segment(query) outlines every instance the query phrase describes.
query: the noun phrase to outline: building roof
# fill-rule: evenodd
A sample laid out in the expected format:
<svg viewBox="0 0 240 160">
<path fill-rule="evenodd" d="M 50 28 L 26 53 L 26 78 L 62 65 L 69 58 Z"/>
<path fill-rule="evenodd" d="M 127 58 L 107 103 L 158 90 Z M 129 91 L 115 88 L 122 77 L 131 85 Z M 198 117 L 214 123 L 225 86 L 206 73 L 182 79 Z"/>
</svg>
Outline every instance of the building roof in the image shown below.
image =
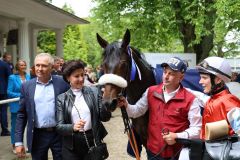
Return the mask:
<svg viewBox="0 0 240 160">
<path fill-rule="evenodd" d="M 30 24 L 32 24 L 37 28 L 41 28 L 39 29 L 46 28 L 64 28 L 66 25 L 71 24 L 87 24 L 90 22 L 65 11 L 53 5 L 42 0 L 0 0 L 0 16 L 14 20 L 19 20 L 23 19 L 27 20 Z"/>
<path fill-rule="evenodd" d="M 46 6 L 61 13 L 71 17 L 75 19 L 81 23 L 82 24 L 86 24 L 90 23 L 90 22 L 79 17 L 64 10 L 53 5 L 49 3 L 44 1 L 45 0 L 33 0 L 31 1 L 35 1 L 42 5 Z"/>
</svg>

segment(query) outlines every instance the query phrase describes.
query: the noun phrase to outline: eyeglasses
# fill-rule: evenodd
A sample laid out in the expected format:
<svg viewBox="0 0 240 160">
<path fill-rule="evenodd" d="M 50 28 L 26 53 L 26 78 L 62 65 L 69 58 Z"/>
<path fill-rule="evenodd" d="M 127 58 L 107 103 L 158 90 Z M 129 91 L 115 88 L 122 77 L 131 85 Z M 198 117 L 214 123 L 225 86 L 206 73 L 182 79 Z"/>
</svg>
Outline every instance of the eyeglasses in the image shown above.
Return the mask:
<svg viewBox="0 0 240 160">
<path fill-rule="evenodd" d="M 209 63 L 205 61 L 201 61 L 203 62 L 199 63 L 199 66 L 203 67 L 205 69 L 213 71 L 225 76 L 229 78 L 230 80 L 231 78 L 231 76 L 230 76 L 225 73 L 224 73 L 218 69 L 213 67 L 208 64 Z"/>
</svg>

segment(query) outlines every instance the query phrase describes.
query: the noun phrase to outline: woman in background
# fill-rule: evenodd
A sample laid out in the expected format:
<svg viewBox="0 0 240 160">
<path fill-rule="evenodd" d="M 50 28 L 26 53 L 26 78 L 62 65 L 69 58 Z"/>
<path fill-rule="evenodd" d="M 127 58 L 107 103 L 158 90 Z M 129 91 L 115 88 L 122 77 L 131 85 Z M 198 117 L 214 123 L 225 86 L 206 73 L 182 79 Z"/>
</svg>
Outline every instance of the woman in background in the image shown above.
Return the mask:
<svg viewBox="0 0 240 160">
<path fill-rule="evenodd" d="M 27 69 L 26 61 L 22 60 L 18 60 L 15 67 L 16 71 L 16 73 L 9 76 L 8 80 L 8 84 L 7 93 L 9 98 L 16 98 L 20 97 L 20 91 L 22 83 L 27 82 L 25 81 L 30 80 L 30 75 L 26 73 L 26 67 Z M 19 103 L 18 101 L 16 102 L 9 103 L 11 115 L 11 143 L 13 147 L 13 152 L 16 153 L 15 150 L 15 139 L 14 141 L 15 131 L 16 119 L 17 113 L 19 109 Z"/>
</svg>

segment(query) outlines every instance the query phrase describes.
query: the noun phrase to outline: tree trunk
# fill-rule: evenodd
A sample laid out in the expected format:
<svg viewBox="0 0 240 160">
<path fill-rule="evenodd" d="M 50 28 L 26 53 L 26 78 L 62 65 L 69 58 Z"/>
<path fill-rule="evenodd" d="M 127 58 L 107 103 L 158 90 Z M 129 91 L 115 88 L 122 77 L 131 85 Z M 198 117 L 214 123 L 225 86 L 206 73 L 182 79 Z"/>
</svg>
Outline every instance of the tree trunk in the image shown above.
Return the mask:
<svg viewBox="0 0 240 160">
<path fill-rule="evenodd" d="M 198 44 L 190 45 L 196 38 L 195 30 L 195 26 L 189 21 L 184 20 L 184 17 L 182 17 L 181 12 L 181 6 L 180 1 L 176 1 L 173 6 L 175 10 L 176 19 L 179 23 L 178 24 L 179 30 L 182 35 L 181 38 L 184 48 L 184 53 L 196 53 L 197 60 L 196 58 L 197 63 L 198 63 L 208 56 L 213 47 L 214 31 L 214 24 L 216 17 L 216 11 L 213 6 L 214 4 L 213 0 L 206 0 L 205 3 L 205 7 L 207 8 L 205 12 L 205 22 L 203 28 L 205 28 L 208 34 L 206 34 L 202 36 L 200 41 Z"/>
<path fill-rule="evenodd" d="M 212 0 L 206 0 L 205 3 L 205 8 L 207 8 L 205 11 L 205 22 L 203 28 L 205 28 L 208 33 L 201 37 L 201 40 L 199 44 L 196 44 L 193 46 L 196 54 L 197 56 L 197 62 L 199 62 L 208 57 L 210 52 L 213 48 L 214 32 L 214 25 L 216 18 L 216 10 L 214 7 L 214 1 Z"/>
</svg>

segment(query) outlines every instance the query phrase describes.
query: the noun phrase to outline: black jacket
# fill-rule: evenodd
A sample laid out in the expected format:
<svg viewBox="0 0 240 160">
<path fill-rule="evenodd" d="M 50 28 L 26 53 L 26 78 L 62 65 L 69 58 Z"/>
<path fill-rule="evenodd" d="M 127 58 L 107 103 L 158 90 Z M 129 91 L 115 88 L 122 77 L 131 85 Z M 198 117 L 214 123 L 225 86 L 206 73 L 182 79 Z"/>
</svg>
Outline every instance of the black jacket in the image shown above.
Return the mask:
<svg viewBox="0 0 240 160">
<path fill-rule="evenodd" d="M 111 113 L 107 111 L 105 107 L 102 106 L 101 100 L 101 96 L 99 96 L 99 90 L 95 87 L 88 87 L 84 86 L 82 89 L 83 96 L 90 110 L 91 116 L 92 127 L 93 133 L 96 143 L 100 143 L 103 138 L 107 135 L 107 131 L 106 130 L 101 122 L 102 121 L 106 121 L 110 120 L 111 116 Z M 71 120 L 71 115 L 73 104 L 75 100 L 75 96 L 72 91 L 70 88 L 68 91 L 58 96 L 57 103 L 57 132 L 63 136 L 63 145 L 70 149 L 73 149 L 73 135 L 74 135 L 72 119 Z"/>
</svg>

